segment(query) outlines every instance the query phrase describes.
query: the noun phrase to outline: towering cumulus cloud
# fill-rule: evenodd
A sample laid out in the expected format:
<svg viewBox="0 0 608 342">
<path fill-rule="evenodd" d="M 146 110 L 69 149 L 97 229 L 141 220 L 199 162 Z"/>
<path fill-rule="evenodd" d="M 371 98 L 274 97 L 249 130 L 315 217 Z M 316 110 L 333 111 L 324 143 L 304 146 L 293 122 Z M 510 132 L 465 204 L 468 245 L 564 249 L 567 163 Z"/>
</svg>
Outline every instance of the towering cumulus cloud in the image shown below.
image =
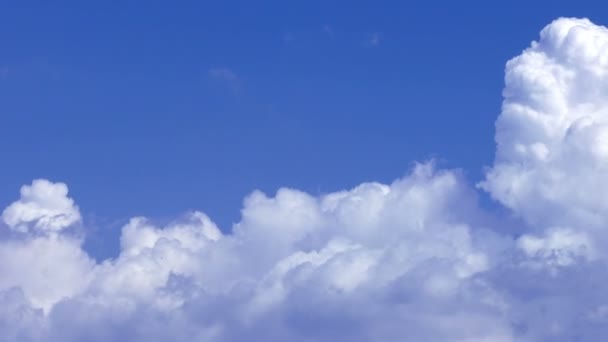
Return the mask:
<svg viewBox="0 0 608 342">
<path fill-rule="evenodd" d="M 162 227 L 143 217 L 132 218 L 122 229 L 119 256 L 97 263 L 83 249 L 79 227 L 86 226 L 65 184 L 39 180 L 21 188 L 21 197 L 4 210 L 0 249 L 0 341 L 505 341 L 557 341 L 600 340 L 608 333 L 608 292 L 603 289 L 608 279 L 608 227 L 608 202 L 602 198 L 608 190 L 608 75 L 608 30 L 583 19 L 558 19 L 542 30 L 540 39 L 507 64 L 503 108 L 496 125 L 497 160 L 477 189 L 465 182 L 457 170 L 437 170 L 432 162 L 416 164 L 408 175 L 390 184 L 364 183 L 351 190 L 315 196 L 292 189 L 280 189 L 273 197 L 257 191 L 245 198 L 241 221 L 225 234 L 202 212 L 192 212 Z M 478 189 L 484 190 L 518 217 L 512 227 L 477 206 Z"/>
<path fill-rule="evenodd" d="M 540 42 L 535 42 L 521 55 L 508 62 L 506 70 L 503 110 L 496 124 L 497 155 L 495 165 L 482 185 L 492 196 L 519 215 L 537 232 L 548 231 L 546 240 L 526 240 L 523 245 L 533 249 L 558 245 L 573 248 L 572 252 L 591 257 L 599 257 L 607 251 L 608 245 L 606 224 L 608 220 L 608 203 L 605 199 L 608 187 L 608 30 L 585 19 L 559 19 L 542 30 Z"/>
</svg>

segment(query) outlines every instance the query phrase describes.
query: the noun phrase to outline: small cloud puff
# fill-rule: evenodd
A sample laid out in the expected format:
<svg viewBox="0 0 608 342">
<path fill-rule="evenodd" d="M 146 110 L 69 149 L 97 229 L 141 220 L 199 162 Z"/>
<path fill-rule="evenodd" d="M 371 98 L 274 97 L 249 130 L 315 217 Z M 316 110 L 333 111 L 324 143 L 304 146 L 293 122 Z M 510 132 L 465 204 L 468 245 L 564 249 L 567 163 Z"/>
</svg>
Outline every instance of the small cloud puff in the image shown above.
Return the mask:
<svg viewBox="0 0 608 342">
<path fill-rule="evenodd" d="M 81 218 L 78 207 L 74 205 L 73 199 L 67 197 L 68 189 L 66 185 L 62 183 L 52 183 L 43 179 L 34 180 L 31 185 L 24 185 L 21 189 L 21 198 L 17 201 L 10 205 L 3 211 L 2 216 L 3 221 L 13 230 L 21 232 L 35 231 L 40 232 L 57 232 L 75 224 L 79 222 Z"/>
<path fill-rule="evenodd" d="M 365 45 L 373 47 L 379 46 L 382 40 L 382 34 L 379 32 L 375 32 L 368 35 L 368 38 Z"/>
<path fill-rule="evenodd" d="M 235 91 L 238 91 L 241 85 L 241 80 L 237 73 L 231 69 L 227 68 L 213 68 L 208 70 L 209 77 L 231 88 Z"/>
</svg>

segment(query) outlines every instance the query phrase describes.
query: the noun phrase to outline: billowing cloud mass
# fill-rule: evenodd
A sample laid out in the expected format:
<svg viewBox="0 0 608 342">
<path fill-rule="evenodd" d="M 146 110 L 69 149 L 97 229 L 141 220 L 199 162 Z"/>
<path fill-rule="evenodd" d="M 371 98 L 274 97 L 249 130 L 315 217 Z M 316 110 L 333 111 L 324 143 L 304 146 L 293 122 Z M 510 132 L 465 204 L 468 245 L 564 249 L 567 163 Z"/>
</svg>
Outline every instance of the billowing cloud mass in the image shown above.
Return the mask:
<svg viewBox="0 0 608 342">
<path fill-rule="evenodd" d="M 0 241 L 0 341 L 487 341 L 576 341 L 601 340 L 608 332 L 608 261 L 608 202 L 603 197 L 608 188 L 608 30 L 585 19 L 558 19 L 542 30 L 539 40 L 507 63 L 503 108 L 496 125 L 497 159 L 477 187 L 466 183 L 458 170 L 438 170 L 432 162 L 416 164 L 409 174 L 391 184 L 365 183 L 350 190 L 315 196 L 292 189 L 280 189 L 273 197 L 257 191 L 245 198 L 241 220 L 225 234 L 203 212 L 192 212 L 162 227 L 143 217 L 132 218 L 122 229 L 119 256 L 97 263 L 83 249 L 83 238 L 74 228 L 85 224 L 65 184 L 39 180 L 21 188 L 21 197 L 2 212 L 5 232 Z M 515 219 L 505 223 L 498 215 L 478 207 L 478 191 L 485 191 L 510 211 Z"/>
<path fill-rule="evenodd" d="M 589 258 L 599 257 L 605 254 L 608 235 L 605 228 L 608 217 L 608 203 L 603 196 L 608 190 L 608 123 L 608 29 L 595 25 L 586 19 L 559 19 L 542 30 L 540 40 L 507 64 L 505 82 L 503 110 L 496 124 L 496 137 L 497 145 L 496 162 L 482 186 L 496 199 L 519 215 L 529 224 L 531 232 L 548 234 L 543 240 L 525 239 L 521 244 L 527 249 L 545 248 L 556 244 Z"/>
</svg>

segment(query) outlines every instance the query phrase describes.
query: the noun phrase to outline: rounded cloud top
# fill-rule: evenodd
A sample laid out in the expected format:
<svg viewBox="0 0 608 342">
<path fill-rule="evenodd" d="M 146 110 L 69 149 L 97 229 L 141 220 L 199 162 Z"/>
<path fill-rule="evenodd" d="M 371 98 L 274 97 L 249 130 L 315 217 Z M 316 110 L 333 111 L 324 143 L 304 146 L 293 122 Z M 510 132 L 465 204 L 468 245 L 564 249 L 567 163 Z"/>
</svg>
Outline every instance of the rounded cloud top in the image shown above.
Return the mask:
<svg viewBox="0 0 608 342">
<path fill-rule="evenodd" d="M 25 185 L 20 188 L 21 198 L 7 207 L 2 214 L 2 218 L 5 224 L 15 231 L 24 232 L 36 231 L 39 232 L 57 232 L 75 224 L 81 220 L 81 216 L 78 208 L 72 199 L 68 197 L 68 187 L 63 183 L 53 183 L 43 179 L 33 180 L 32 185 Z"/>
<path fill-rule="evenodd" d="M 586 19 L 559 18 L 542 30 L 539 41 L 535 42 L 521 54 L 508 62 L 505 71 L 505 85 L 502 111 L 496 123 L 496 161 L 482 185 L 495 198 L 526 220 L 530 225 L 544 229 L 548 227 L 563 226 L 585 229 L 597 227 L 608 218 L 608 203 L 602 197 L 608 190 L 608 121 L 608 29 L 594 24 Z"/>
</svg>

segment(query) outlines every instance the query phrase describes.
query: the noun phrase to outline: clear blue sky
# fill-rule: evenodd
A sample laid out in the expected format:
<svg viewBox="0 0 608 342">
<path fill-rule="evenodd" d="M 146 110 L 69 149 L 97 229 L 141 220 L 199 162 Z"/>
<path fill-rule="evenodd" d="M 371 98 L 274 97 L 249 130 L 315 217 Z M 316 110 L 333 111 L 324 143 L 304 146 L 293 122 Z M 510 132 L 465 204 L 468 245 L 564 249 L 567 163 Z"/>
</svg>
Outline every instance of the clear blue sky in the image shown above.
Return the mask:
<svg viewBox="0 0 608 342">
<path fill-rule="evenodd" d="M 114 249 L 117 229 L 131 216 L 144 215 L 161 220 L 195 208 L 204 211 L 226 231 L 238 218 L 243 197 L 256 188 L 271 193 L 283 185 L 319 194 L 346 188 L 368 180 L 388 182 L 405 174 L 415 160 L 438 159 L 442 167 L 464 168 L 471 182 L 480 181 L 484 166 L 491 165 L 494 152 L 494 122 L 500 110 L 504 63 L 525 48 L 542 27 L 559 16 L 583 16 L 598 22 L 608 22 L 608 6 L 599 2 L 549 1 L 400 1 L 390 2 L 270 1 L 255 4 L 251 1 L 101 1 L 1 1 L 0 8 L 0 202 L 4 206 L 13 201 L 19 187 L 38 177 L 67 183 L 90 226 L 97 228 L 96 241 L 89 242 L 94 254 L 104 254 Z"/>
</svg>

